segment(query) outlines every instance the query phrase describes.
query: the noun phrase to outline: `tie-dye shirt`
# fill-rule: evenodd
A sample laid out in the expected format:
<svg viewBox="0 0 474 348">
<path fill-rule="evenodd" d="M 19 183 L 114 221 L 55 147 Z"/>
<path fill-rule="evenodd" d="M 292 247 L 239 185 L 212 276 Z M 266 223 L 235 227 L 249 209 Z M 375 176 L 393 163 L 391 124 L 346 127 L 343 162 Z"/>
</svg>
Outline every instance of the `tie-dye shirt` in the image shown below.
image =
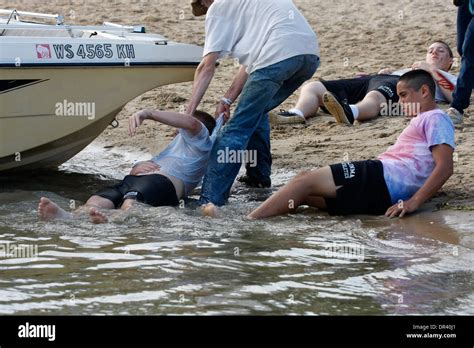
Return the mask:
<svg viewBox="0 0 474 348">
<path fill-rule="evenodd" d="M 412 119 L 409 125 L 401 134 L 398 138 L 395 144 L 379 157 L 383 165 L 385 179 L 393 204 L 401 200 L 408 200 L 422 187 L 433 171 L 435 167 L 435 163 L 431 151 L 433 146 L 442 144 L 446 144 L 455 149 L 455 143 L 454 126 L 450 118 L 441 109 L 437 109 L 422 113 L 413 119 Z"/>
</svg>

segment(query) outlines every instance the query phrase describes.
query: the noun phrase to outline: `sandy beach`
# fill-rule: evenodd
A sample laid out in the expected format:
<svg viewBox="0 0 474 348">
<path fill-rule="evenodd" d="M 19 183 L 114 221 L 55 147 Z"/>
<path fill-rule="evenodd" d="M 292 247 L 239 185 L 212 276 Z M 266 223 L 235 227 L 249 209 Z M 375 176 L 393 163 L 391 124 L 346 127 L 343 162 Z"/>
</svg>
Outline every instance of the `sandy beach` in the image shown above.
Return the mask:
<svg viewBox="0 0 474 348">
<path fill-rule="evenodd" d="M 321 65 L 313 79 L 329 79 L 354 76 L 357 72 L 374 73 L 385 67 L 401 68 L 410 66 L 415 61 L 424 60 L 427 45 L 434 40 L 441 39 L 449 43 L 454 51 L 456 47 L 456 10 L 451 1 L 441 0 L 420 1 L 400 0 L 385 2 L 378 0 L 351 1 L 345 0 L 295 0 L 296 4 L 318 34 L 321 48 Z M 273 127 L 272 132 L 272 144 L 275 168 L 286 168 L 296 171 L 310 169 L 336 162 L 374 158 L 392 144 L 410 120 L 402 117 L 381 117 L 356 127 L 339 126 L 330 115 L 321 115 L 310 120 L 307 126 Z M 149 32 L 156 32 L 176 41 L 204 45 L 204 19 L 192 17 L 188 0 L 131 1 L 8 1 L 0 0 L 0 7 L 39 12 L 62 13 L 69 23 L 84 24 L 100 24 L 106 20 L 123 24 L 144 24 Z M 96 140 L 96 144 L 111 147 L 155 154 L 167 144 L 174 132 L 167 127 L 148 123 L 134 139 L 127 136 L 127 121 L 129 116 L 141 109 L 148 108 L 180 111 L 191 95 L 191 82 L 155 89 L 129 103 L 118 116 L 119 128 L 115 129 L 109 128 Z M 446 209 L 472 210 L 474 206 L 474 158 L 473 154 L 474 142 L 473 125 L 474 117 L 465 119 L 464 128 L 457 130 L 456 137 L 458 147 L 455 154 L 455 173 L 435 199 L 437 205 Z M 236 69 L 231 59 L 222 62 L 200 108 L 213 114 L 217 102 L 227 89 Z M 290 108 L 298 98 L 296 93 L 280 107 Z M 460 68 L 456 66 L 453 70 L 456 74 Z M 474 106 L 468 112 L 474 115 Z"/>
</svg>

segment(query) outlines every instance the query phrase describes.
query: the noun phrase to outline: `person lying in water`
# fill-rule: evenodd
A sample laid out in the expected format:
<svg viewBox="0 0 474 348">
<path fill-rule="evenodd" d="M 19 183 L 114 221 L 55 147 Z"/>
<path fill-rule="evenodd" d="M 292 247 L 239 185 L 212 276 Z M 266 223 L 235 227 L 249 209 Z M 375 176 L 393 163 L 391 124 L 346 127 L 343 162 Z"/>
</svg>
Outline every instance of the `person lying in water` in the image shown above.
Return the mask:
<svg viewBox="0 0 474 348">
<path fill-rule="evenodd" d="M 336 164 L 312 171 L 301 173 L 255 210 L 248 217 L 252 219 L 261 219 L 293 212 L 300 206 L 305 205 L 326 210 L 332 215 L 347 215 L 358 214 L 385 215 L 392 218 L 417 211 L 423 203 L 435 195 L 453 173 L 453 154 L 455 147 L 454 125 L 446 113 L 438 108 L 435 101 L 436 85 L 430 74 L 423 70 L 414 70 L 403 75 L 397 85 L 397 91 L 403 107 L 408 111 L 414 109 L 408 105 L 419 104 L 419 113 L 415 114 L 408 127 L 401 133 L 394 146 L 391 147 L 376 160 Z M 208 206 L 204 208 L 208 215 L 215 216 L 218 210 L 212 206 Z"/>
<path fill-rule="evenodd" d="M 354 78 L 326 81 L 322 80 L 309 83 L 303 87 L 296 106 L 290 110 L 270 114 L 270 119 L 273 124 L 305 123 L 306 120 L 316 115 L 320 107 L 334 117 L 338 123 L 352 125 L 356 121 L 366 121 L 374 118 L 381 114 L 388 116 L 393 113 L 387 104 L 396 105 L 398 98 L 396 86 L 400 76 L 412 69 L 422 69 L 430 73 L 436 82 L 436 102 L 441 103 L 451 103 L 457 80 L 456 76 L 448 73 L 454 62 L 454 55 L 449 45 L 443 41 L 436 41 L 429 46 L 426 54 L 425 61 L 419 61 L 412 64 L 411 68 L 394 71 L 388 68 L 383 69 L 376 75 L 364 75 Z"/>
<path fill-rule="evenodd" d="M 101 190 L 89 198 L 84 206 L 71 213 L 64 210 L 47 198 L 42 197 L 39 203 L 38 210 L 39 217 L 44 220 L 60 219 L 70 219 L 82 212 L 88 212 L 93 223 L 102 223 L 107 222 L 107 216 L 101 209 L 114 209 L 129 210 L 137 201 L 154 207 L 163 206 L 178 206 L 180 201 L 185 198 L 201 183 L 218 129 L 222 126 L 224 120 L 222 117 L 217 121 L 206 112 L 196 111 L 193 116 L 170 112 L 152 111 L 144 110 L 133 115 L 129 120 L 129 135 L 134 136 L 138 128 L 146 120 L 153 120 L 179 129 L 179 133 L 164 151 L 149 161 L 138 163 L 131 171 L 118 185 Z"/>
</svg>

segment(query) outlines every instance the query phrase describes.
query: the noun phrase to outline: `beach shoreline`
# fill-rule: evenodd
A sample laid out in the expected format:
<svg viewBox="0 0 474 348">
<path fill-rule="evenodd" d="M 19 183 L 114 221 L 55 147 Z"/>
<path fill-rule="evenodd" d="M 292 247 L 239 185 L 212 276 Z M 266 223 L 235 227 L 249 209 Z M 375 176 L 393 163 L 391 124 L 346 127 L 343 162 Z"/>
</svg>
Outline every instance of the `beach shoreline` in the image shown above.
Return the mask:
<svg viewBox="0 0 474 348">
<path fill-rule="evenodd" d="M 456 47 L 456 9 L 450 1 L 437 0 L 431 1 L 429 9 L 409 0 L 399 0 L 388 3 L 372 0 L 362 2 L 294 0 L 296 4 L 318 34 L 321 48 L 321 66 L 312 80 L 351 77 L 358 73 L 374 73 L 385 67 L 400 68 L 409 66 L 415 61 L 424 60 L 426 47 L 432 41 L 441 39 L 449 43 L 454 51 Z M 340 162 L 375 158 L 392 144 L 410 120 L 404 117 L 380 117 L 356 127 L 339 126 L 331 116 L 320 114 L 305 125 L 272 127 L 272 149 L 275 169 L 286 169 L 297 172 Z M 204 19 L 192 17 L 188 0 L 172 1 L 64 1 L 41 2 L 37 1 L 10 1 L 0 0 L 0 7 L 38 12 L 59 13 L 65 15 L 66 22 L 78 24 L 100 24 L 106 20 L 123 24 L 144 24 L 148 31 L 161 34 L 175 41 L 204 45 Z M 116 129 L 109 128 L 95 141 L 95 145 L 127 151 L 156 154 L 172 139 L 174 132 L 171 128 L 157 124 L 148 123 L 140 129 L 136 137 L 130 139 L 127 134 L 127 123 L 129 116 L 140 109 L 181 110 L 191 96 L 191 82 L 158 88 L 139 97 L 127 104 L 117 117 L 120 124 Z M 474 117 L 465 119 L 464 128 L 456 131 L 455 171 L 453 175 L 433 201 L 440 209 L 463 210 L 474 210 L 474 158 L 473 154 L 474 142 L 473 125 Z M 227 89 L 237 69 L 232 60 L 224 60 L 219 67 L 216 76 L 203 100 L 200 109 L 213 113 L 217 102 Z M 298 92 L 281 105 L 281 109 L 287 109 L 294 105 Z M 474 106 L 467 111 L 474 116 Z M 457 63 L 453 73 L 458 73 L 459 68 Z"/>
</svg>

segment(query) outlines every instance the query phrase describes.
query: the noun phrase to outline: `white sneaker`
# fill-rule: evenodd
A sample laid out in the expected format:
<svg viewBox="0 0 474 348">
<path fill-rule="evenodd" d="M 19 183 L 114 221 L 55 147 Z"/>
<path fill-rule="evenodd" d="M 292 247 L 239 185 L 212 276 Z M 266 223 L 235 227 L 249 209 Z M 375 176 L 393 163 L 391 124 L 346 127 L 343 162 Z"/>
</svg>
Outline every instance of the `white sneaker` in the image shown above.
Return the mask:
<svg viewBox="0 0 474 348">
<path fill-rule="evenodd" d="M 463 119 L 464 115 L 462 114 L 456 109 L 452 107 L 450 107 L 446 112 L 447 114 L 451 119 L 454 125 L 460 125 L 463 123 Z"/>
</svg>

